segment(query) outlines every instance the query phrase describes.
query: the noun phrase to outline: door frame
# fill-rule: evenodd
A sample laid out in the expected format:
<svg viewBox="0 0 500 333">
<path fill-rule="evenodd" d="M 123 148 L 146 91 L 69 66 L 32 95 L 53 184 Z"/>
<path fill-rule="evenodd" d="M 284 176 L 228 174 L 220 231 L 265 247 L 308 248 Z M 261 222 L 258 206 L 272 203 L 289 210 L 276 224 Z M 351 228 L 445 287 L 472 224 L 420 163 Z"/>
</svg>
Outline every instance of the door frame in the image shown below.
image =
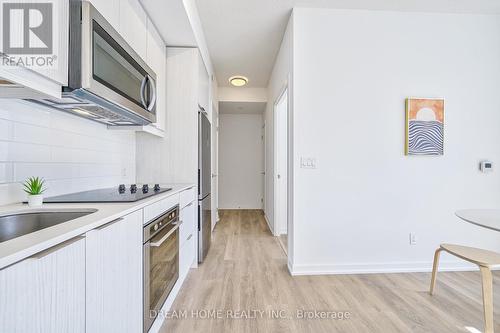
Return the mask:
<svg viewBox="0 0 500 333">
<path fill-rule="evenodd" d="M 273 168 L 273 176 L 274 192 L 273 190 L 274 225 L 273 230 L 274 236 L 279 236 L 281 227 L 280 224 L 281 222 L 279 216 L 280 216 L 278 206 L 278 193 L 277 162 L 279 157 L 278 154 L 278 143 L 277 136 L 278 130 L 277 113 L 276 113 L 278 104 L 280 103 L 286 94 L 286 126 L 287 130 L 286 137 L 286 145 L 285 149 L 287 153 L 286 165 L 287 171 L 287 196 L 285 201 L 286 203 L 286 216 L 285 221 L 287 224 L 287 235 L 289 232 L 289 224 L 288 222 L 289 218 L 288 213 L 289 197 L 290 193 L 289 188 L 289 135 L 289 129 L 288 122 L 289 124 L 290 98 L 288 86 L 288 82 L 285 82 L 273 104 L 273 126 L 274 136 L 273 148 L 274 150 L 273 155 L 274 159 Z"/>
<path fill-rule="evenodd" d="M 219 117 L 218 106 L 216 103 L 212 103 L 212 131 L 211 135 L 212 143 L 212 167 L 211 179 L 212 189 L 212 198 L 213 202 L 212 207 L 212 231 L 220 219 L 218 211 L 219 205 L 218 201 L 219 197 L 219 185 L 218 183 L 219 179 L 218 175 L 219 171 Z"/>
</svg>

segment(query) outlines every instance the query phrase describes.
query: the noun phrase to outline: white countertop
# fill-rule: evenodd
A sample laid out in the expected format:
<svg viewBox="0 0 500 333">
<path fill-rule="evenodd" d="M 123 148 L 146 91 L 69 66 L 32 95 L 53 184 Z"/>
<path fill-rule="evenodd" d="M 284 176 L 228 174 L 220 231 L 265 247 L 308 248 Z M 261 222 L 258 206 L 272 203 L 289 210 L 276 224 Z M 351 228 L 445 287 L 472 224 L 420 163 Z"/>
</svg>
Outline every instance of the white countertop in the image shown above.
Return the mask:
<svg viewBox="0 0 500 333">
<path fill-rule="evenodd" d="M 46 211 L 63 210 L 76 210 L 97 209 L 97 212 L 66 222 L 19 237 L 0 243 L 0 269 L 73 238 L 121 217 L 150 205 L 155 202 L 176 194 L 194 186 L 194 184 L 162 184 L 162 187 L 169 187 L 173 190 L 135 202 L 123 203 L 83 203 L 45 204 L 39 208 L 30 208 L 25 204 L 16 204 L 4 206 L 0 206 L 0 215 L 9 215 L 13 213 L 46 210 Z"/>
</svg>

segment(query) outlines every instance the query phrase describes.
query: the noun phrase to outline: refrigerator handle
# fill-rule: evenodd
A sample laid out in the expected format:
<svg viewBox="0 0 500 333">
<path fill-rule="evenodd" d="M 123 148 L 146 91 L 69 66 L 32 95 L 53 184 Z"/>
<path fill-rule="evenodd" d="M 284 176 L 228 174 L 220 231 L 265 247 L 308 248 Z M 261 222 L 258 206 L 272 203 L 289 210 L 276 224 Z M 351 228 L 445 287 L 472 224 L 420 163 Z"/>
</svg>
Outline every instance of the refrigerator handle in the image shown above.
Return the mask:
<svg viewBox="0 0 500 333">
<path fill-rule="evenodd" d="M 198 231 L 201 231 L 201 206 L 202 205 L 198 204 Z"/>
<path fill-rule="evenodd" d="M 200 196 L 201 192 L 201 182 L 200 184 L 201 178 L 201 171 L 202 170 L 198 169 L 198 197 Z"/>
</svg>

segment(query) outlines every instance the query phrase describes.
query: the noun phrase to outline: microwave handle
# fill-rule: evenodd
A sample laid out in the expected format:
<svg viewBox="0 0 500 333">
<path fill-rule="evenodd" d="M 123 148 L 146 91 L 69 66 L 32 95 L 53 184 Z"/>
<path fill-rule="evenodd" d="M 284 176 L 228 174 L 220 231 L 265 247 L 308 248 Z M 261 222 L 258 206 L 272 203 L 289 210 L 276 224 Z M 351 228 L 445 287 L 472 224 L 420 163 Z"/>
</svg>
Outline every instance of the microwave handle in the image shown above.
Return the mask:
<svg viewBox="0 0 500 333">
<path fill-rule="evenodd" d="M 150 111 L 151 112 L 154 108 L 156 104 L 157 100 L 156 84 L 155 83 L 153 79 L 148 75 L 146 77 L 151 86 L 152 96 L 151 102 L 149 106 L 147 106 L 148 111 Z"/>
<path fill-rule="evenodd" d="M 147 107 L 147 106 L 144 94 L 146 86 L 147 80 L 148 80 L 148 76 L 146 75 L 143 79 L 141 83 L 140 92 L 140 96 L 142 104 L 146 109 Z"/>
</svg>

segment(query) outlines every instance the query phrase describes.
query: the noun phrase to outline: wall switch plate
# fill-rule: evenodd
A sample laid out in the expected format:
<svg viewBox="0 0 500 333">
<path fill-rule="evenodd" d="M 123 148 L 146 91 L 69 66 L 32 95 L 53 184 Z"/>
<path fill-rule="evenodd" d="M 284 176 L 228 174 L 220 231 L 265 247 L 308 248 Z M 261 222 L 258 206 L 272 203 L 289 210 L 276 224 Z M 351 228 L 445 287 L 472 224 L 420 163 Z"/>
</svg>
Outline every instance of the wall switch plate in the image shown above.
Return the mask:
<svg viewBox="0 0 500 333">
<path fill-rule="evenodd" d="M 301 159 L 301 165 L 300 163 L 301 168 L 306 169 L 316 169 L 317 165 L 316 160 L 315 158 L 303 157 Z"/>
<path fill-rule="evenodd" d="M 480 162 L 480 171 L 484 173 L 488 173 L 493 171 L 493 163 L 489 161 L 485 160 Z"/>
<path fill-rule="evenodd" d="M 417 237 L 415 233 L 410 233 L 409 236 L 410 245 L 416 245 L 417 243 Z"/>
</svg>

